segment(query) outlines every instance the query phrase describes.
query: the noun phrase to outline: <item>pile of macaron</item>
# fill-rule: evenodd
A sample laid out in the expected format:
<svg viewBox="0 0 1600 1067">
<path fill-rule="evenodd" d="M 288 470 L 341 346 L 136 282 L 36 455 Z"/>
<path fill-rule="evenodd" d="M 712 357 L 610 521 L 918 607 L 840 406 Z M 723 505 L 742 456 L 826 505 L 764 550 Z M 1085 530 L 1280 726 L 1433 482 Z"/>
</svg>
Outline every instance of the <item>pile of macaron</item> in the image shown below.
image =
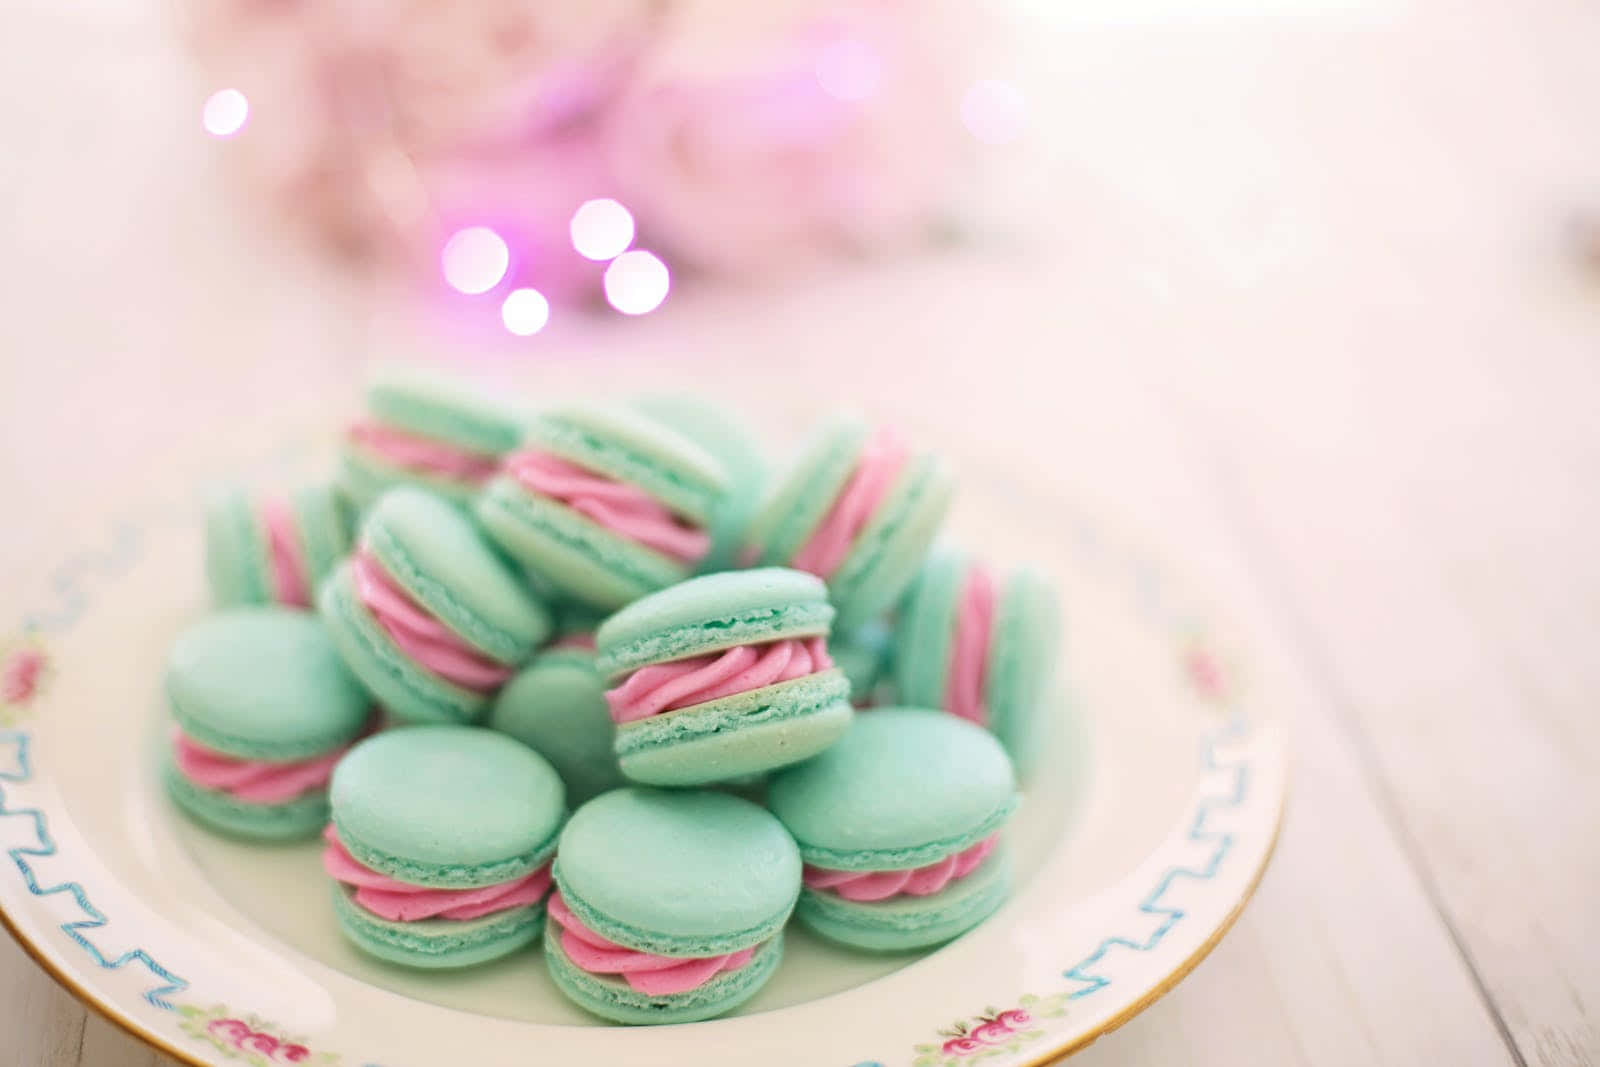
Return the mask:
<svg viewBox="0 0 1600 1067">
<path fill-rule="evenodd" d="M 1002 570 L 938 541 L 954 487 L 943 463 L 893 432 L 850 417 L 829 420 L 785 471 L 771 477 L 756 440 L 725 410 L 682 396 L 526 410 L 465 383 L 397 370 L 370 385 L 365 414 L 345 431 L 336 481 L 285 493 L 225 492 L 207 508 L 206 573 L 216 610 L 180 633 L 171 649 L 164 683 L 173 721 L 163 776 L 172 801 L 204 827 L 252 841 L 320 840 L 334 921 L 348 942 L 374 958 L 414 968 L 460 968 L 496 960 L 539 940 L 554 985 L 583 1009 L 617 1023 L 670 1023 L 712 1018 L 748 1000 L 778 969 L 790 920 L 850 950 L 900 951 L 932 947 L 968 931 L 999 908 L 1011 887 L 1004 838 L 1039 719 L 1051 710 L 1060 614 L 1052 585 L 1027 566 Z"/>
</svg>

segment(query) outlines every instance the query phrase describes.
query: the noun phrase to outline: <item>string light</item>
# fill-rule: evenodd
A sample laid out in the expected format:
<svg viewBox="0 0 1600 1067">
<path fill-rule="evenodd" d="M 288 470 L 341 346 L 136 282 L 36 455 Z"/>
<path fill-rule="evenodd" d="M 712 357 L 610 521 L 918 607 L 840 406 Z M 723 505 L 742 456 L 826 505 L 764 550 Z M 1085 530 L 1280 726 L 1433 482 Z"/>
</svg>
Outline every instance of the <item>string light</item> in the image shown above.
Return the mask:
<svg viewBox="0 0 1600 1067">
<path fill-rule="evenodd" d="M 666 265 L 655 255 L 647 251 L 636 250 L 623 253 L 611 262 L 604 273 L 603 283 L 607 301 L 615 310 L 628 315 L 641 315 L 654 310 L 665 300 L 670 288 L 670 276 Z"/>
<path fill-rule="evenodd" d="M 502 280 L 509 266 L 509 250 L 504 240 L 490 228 L 480 226 L 462 229 L 453 234 L 444 246 L 441 257 L 442 271 L 447 282 L 458 291 L 471 295 L 487 292 Z"/>
<path fill-rule="evenodd" d="M 517 288 L 507 295 L 501 307 L 501 318 L 507 330 L 516 336 L 531 336 L 542 330 L 548 321 L 550 309 L 548 301 L 540 292 L 531 288 Z"/>
<path fill-rule="evenodd" d="M 569 229 L 573 247 L 581 255 L 590 260 L 601 261 L 609 260 L 626 251 L 634 238 L 635 224 L 632 215 L 622 204 L 612 199 L 591 199 L 582 204 L 571 217 Z"/>
<path fill-rule="evenodd" d="M 205 130 L 216 137 L 228 137 L 238 132 L 246 123 L 249 112 L 248 100 L 239 89 L 227 88 L 214 93 L 204 102 L 202 119 Z"/>
</svg>

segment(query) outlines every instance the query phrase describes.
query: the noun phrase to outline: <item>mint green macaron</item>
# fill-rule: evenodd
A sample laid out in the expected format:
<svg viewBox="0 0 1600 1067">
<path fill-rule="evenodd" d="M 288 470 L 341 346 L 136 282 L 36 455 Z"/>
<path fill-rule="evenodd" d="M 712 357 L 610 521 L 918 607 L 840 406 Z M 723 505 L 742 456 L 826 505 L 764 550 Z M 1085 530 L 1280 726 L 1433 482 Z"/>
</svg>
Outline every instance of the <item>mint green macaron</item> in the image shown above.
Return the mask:
<svg viewBox="0 0 1600 1067">
<path fill-rule="evenodd" d="M 894 647 L 894 629 L 885 620 L 873 620 L 848 631 L 834 633 L 828 647 L 836 664 L 845 674 L 850 683 L 853 704 L 859 708 L 892 703 L 891 669 Z"/>
<path fill-rule="evenodd" d="M 796 840 L 806 867 L 797 918 L 819 934 L 841 943 L 871 950 L 892 951 L 937 945 L 975 926 L 1000 906 L 1009 891 L 1009 868 L 998 836 L 1019 802 L 1011 762 L 993 736 L 972 724 L 934 709 L 884 708 L 862 714 L 842 740 L 817 758 L 773 776 L 768 786 L 768 805 Z"/>
<path fill-rule="evenodd" d="M 339 657 L 316 617 L 281 607 L 235 608 L 206 618 L 182 632 L 169 651 L 164 684 L 176 731 L 164 764 L 163 779 L 169 795 L 184 811 L 206 826 L 240 837 L 265 840 L 289 839 L 314 835 L 327 818 L 327 783 L 335 757 L 359 735 L 369 718 L 369 699 Z"/>
<path fill-rule="evenodd" d="M 723 464 L 729 486 L 707 525 L 713 541 L 709 553 L 697 568 L 700 573 L 712 573 L 733 568 L 751 522 L 761 502 L 768 478 L 768 466 L 761 447 L 751 430 L 729 409 L 692 396 L 669 394 L 656 394 L 638 398 L 634 403 L 639 409 L 697 444 Z"/>
<path fill-rule="evenodd" d="M 813 576 L 779 567 L 700 576 L 632 603 L 608 619 L 597 632 L 598 670 L 612 687 L 606 696 L 617 726 L 615 748 L 624 776 L 651 785 L 695 785 L 739 780 L 809 758 L 842 736 L 852 719 L 848 681 L 826 656 L 825 645 L 833 615 L 823 584 Z"/>
<path fill-rule="evenodd" d="M 899 698 L 906 703 L 946 709 L 987 727 L 998 737 L 1025 776 L 1036 745 L 1037 725 L 1054 698 L 1052 691 L 1061 645 L 1060 601 L 1053 585 L 1037 569 L 1022 567 L 1001 575 L 963 551 L 943 550 L 931 555 L 904 602 L 897 622 L 900 650 L 895 669 Z M 964 692 L 956 679 L 965 679 Z"/>
<path fill-rule="evenodd" d="M 954 485 L 942 462 L 935 455 L 911 449 L 894 434 L 854 418 L 838 418 L 820 428 L 789 473 L 775 485 L 752 523 L 742 557 L 744 562 L 795 567 L 816 573 L 827 581 L 830 599 L 838 611 L 836 626 L 844 632 L 883 615 L 900 597 L 922 563 L 948 509 Z M 822 542 L 835 546 L 819 559 L 807 559 Z"/>
<path fill-rule="evenodd" d="M 333 642 L 354 674 L 395 718 L 413 722 L 463 722 L 475 719 L 551 631 L 551 615 L 529 591 L 526 583 L 493 549 L 464 512 L 431 493 L 404 486 L 387 492 L 371 507 L 363 523 L 356 552 L 322 585 L 318 605 Z"/>
<path fill-rule="evenodd" d="M 700 446 L 639 411 L 617 407 L 573 406 L 544 413 L 533 421 L 517 451 L 507 457 L 503 473 L 489 483 L 474 508 L 485 529 L 506 553 L 545 579 L 564 596 L 608 611 L 690 576 L 712 549 L 709 529 L 728 486 L 723 466 Z"/>
<path fill-rule="evenodd" d="M 309 609 L 318 586 L 351 547 L 351 519 L 342 497 L 330 486 L 306 486 L 287 493 L 250 494 L 236 487 L 215 494 L 207 504 L 205 531 L 205 567 L 213 602 L 219 607 L 276 603 Z"/>
<path fill-rule="evenodd" d="M 499 459 L 516 445 L 532 412 L 479 386 L 435 370 L 395 367 L 382 370 L 372 378 L 366 393 L 367 414 L 347 430 L 341 454 L 340 486 L 357 509 L 363 511 L 388 489 L 402 484 L 430 490 L 460 505 L 468 504 L 495 469 Z"/>
<path fill-rule="evenodd" d="M 614 749 L 615 730 L 604 697 L 605 684 L 596 669 L 594 650 L 569 637 L 537 655 L 500 693 L 490 711 L 487 725 L 532 747 L 551 762 L 566 783 L 571 802 L 577 804 L 625 783 Z"/>
<path fill-rule="evenodd" d="M 387 732 L 356 745 L 335 770 L 330 791 L 331 819 L 323 865 L 334 879 L 334 909 L 342 933 L 356 948 L 383 960 L 421 968 L 461 967 L 498 958 L 535 940 L 544 923 L 544 902 L 550 883 L 548 867 L 567 813 L 561 779 L 544 758 L 509 737 L 474 727 L 434 725 Z M 455 918 L 441 907 L 459 901 L 469 914 Z M 406 915 L 406 900 L 415 901 L 419 918 Z M 495 907 L 497 893 L 510 903 Z"/>
<path fill-rule="evenodd" d="M 743 1004 L 766 983 L 782 958 L 782 931 L 799 895 L 801 863 L 793 841 L 774 817 L 753 803 L 721 793 L 627 788 L 606 793 L 578 809 L 563 832 L 553 873 L 559 894 L 552 900 L 545 938 L 546 962 L 556 986 L 576 1004 L 604 1019 L 633 1024 L 676 1023 L 712 1018 Z M 679 958 L 692 975 L 663 976 L 663 969 Z"/>
</svg>

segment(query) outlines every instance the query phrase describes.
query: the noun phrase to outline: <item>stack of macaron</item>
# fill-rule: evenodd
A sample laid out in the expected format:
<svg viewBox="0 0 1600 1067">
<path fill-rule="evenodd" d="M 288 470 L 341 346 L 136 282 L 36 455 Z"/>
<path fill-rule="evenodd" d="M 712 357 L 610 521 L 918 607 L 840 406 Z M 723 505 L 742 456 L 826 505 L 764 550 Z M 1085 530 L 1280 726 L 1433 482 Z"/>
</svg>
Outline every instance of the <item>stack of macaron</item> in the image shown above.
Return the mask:
<svg viewBox="0 0 1600 1067">
<path fill-rule="evenodd" d="M 918 951 L 958 936 L 997 910 L 1010 888 L 1003 834 L 1052 692 L 1060 629 L 1054 589 L 1030 567 L 999 572 L 968 554 L 934 546 L 954 491 L 943 462 L 893 431 L 851 417 L 831 420 L 776 479 L 741 421 L 708 401 L 667 395 L 537 409 L 437 375 L 398 371 L 377 378 L 345 439 L 336 483 L 287 493 L 230 491 L 207 510 L 205 571 L 217 611 L 177 637 L 165 674 L 173 722 L 163 777 L 176 805 L 209 830 L 264 841 L 319 839 L 333 925 L 355 949 L 387 964 L 434 969 L 476 966 L 539 942 L 554 987 L 591 1014 L 620 1023 L 687 1022 L 723 1014 L 752 999 L 780 967 L 788 922 L 856 951 Z"/>
</svg>

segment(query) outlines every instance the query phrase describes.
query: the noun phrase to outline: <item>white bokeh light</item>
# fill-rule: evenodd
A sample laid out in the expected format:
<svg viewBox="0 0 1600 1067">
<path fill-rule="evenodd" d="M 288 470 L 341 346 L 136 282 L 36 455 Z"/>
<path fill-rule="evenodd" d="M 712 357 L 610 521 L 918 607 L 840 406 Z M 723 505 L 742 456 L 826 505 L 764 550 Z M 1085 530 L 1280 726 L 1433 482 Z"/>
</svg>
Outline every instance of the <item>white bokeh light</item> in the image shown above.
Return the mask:
<svg viewBox="0 0 1600 1067">
<path fill-rule="evenodd" d="M 581 204 L 572 217 L 569 227 L 573 248 L 586 258 L 597 261 L 609 260 L 625 252 L 633 240 L 635 229 L 633 217 L 626 207 L 612 199 L 593 199 Z"/>
<path fill-rule="evenodd" d="M 816 77 L 823 90 L 837 99 L 845 101 L 861 101 L 871 96 L 879 89 L 883 74 L 883 65 L 877 54 L 859 40 L 845 39 L 829 44 L 819 54 L 815 68 Z"/>
<path fill-rule="evenodd" d="M 509 267 L 509 250 L 504 240 L 490 228 L 478 226 L 462 229 L 453 234 L 445 244 L 441 257 L 442 270 L 447 283 L 460 292 L 471 295 L 487 292 L 500 282 Z"/>
<path fill-rule="evenodd" d="M 992 145 L 1005 144 L 1016 140 L 1023 134 L 1027 119 L 1026 100 L 1016 86 L 1001 80 L 989 79 L 975 82 L 963 96 L 960 107 L 963 124 L 979 140 Z"/>
<path fill-rule="evenodd" d="M 232 88 L 216 91 L 205 101 L 202 118 L 204 129 L 214 136 L 227 137 L 237 133 L 246 123 L 249 111 L 248 100 L 240 90 Z"/>
<path fill-rule="evenodd" d="M 670 277 L 666 265 L 652 253 L 639 250 L 624 253 L 612 261 L 604 273 L 604 289 L 607 300 L 617 311 L 630 315 L 641 315 L 654 310 L 664 301 L 670 288 Z"/>
<path fill-rule="evenodd" d="M 530 288 L 518 288 L 508 294 L 502 305 L 501 316 L 506 329 L 517 336 L 530 336 L 539 332 L 548 323 L 550 308 L 547 299 L 537 290 Z"/>
</svg>

